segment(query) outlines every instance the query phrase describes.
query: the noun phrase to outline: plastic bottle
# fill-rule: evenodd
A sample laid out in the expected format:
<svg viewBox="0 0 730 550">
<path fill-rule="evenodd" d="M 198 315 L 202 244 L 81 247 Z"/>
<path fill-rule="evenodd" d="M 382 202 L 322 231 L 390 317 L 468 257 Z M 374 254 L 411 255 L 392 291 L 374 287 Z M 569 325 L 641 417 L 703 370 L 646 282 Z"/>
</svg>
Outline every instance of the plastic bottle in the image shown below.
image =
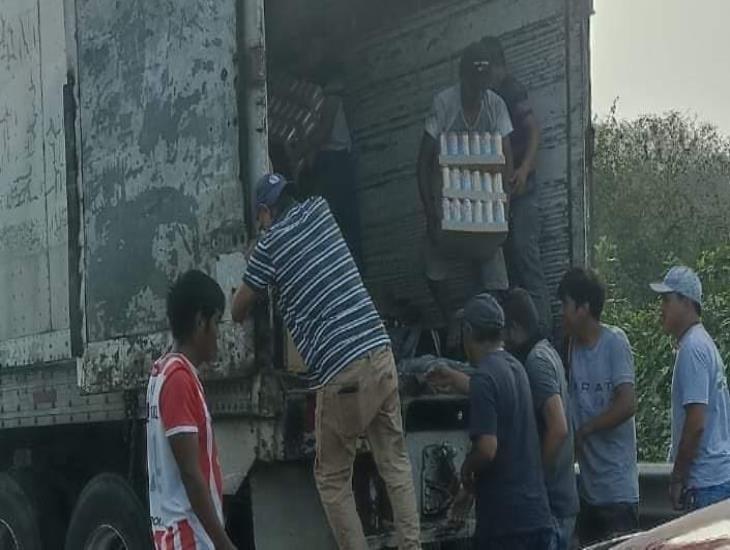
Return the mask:
<svg viewBox="0 0 730 550">
<path fill-rule="evenodd" d="M 490 132 L 483 132 L 481 139 L 481 154 L 487 156 L 492 155 L 492 138 Z"/>
<path fill-rule="evenodd" d="M 461 170 L 458 168 L 452 168 L 450 176 L 450 189 L 457 190 L 461 189 L 462 182 L 461 177 L 462 179 Z"/>
<path fill-rule="evenodd" d="M 442 218 L 445 223 L 451 220 L 452 209 L 450 201 L 446 196 L 442 200 Z"/>
<path fill-rule="evenodd" d="M 494 177 L 493 183 L 494 187 L 494 193 L 499 196 L 494 197 L 494 223 L 505 223 L 505 208 L 503 200 L 503 188 L 502 173 L 497 173 Z"/>
<path fill-rule="evenodd" d="M 448 148 L 448 144 L 447 135 L 444 131 L 440 135 L 440 154 L 443 155 L 448 155 L 449 153 Z"/>
<path fill-rule="evenodd" d="M 469 133 L 465 131 L 460 133 L 460 141 L 459 154 L 461 155 L 468 156 L 470 151 L 469 138 Z"/>
<path fill-rule="evenodd" d="M 473 207 L 474 223 L 478 224 L 482 224 L 484 220 L 483 221 L 483 216 L 484 206 L 483 201 L 476 201 Z"/>
<path fill-rule="evenodd" d="M 494 223 L 493 201 L 488 200 L 483 203 L 483 222 L 489 224 Z"/>
<path fill-rule="evenodd" d="M 492 137 L 493 145 L 493 153 L 495 156 L 502 157 L 503 153 L 502 139 L 499 134 L 495 133 Z"/>
<path fill-rule="evenodd" d="M 494 202 L 495 207 L 494 218 L 495 223 L 505 223 L 505 210 L 503 201 L 500 199 L 496 199 Z"/>
<path fill-rule="evenodd" d="M 494 175 L 493 180 L 493 193 L 504 193 L 503 184 L 502 173 L 498 173 Z"/>
<path fill-rule="evenodd" d="M 459 140 L 457 132 L 450 132 L 447 134 L 448 148 L 448 155 L 453 156 L 458 155 L 459 151 Z"/>
<path fill-rule="evenodd" d="M 444 167 L 446 166 L 442 167 L 442 189 L 447 190 L 451 188 L 450 168 Z"/>
<path fill-rule="evenodd" d="M 461 205 L 459 199 L 450 199 L 451 212 L 450 221 L 455 222 L 460 222 L 462 218 Z"/>
<path fill-rule="evenodd" d="M 481 140 L 479 132 L 470 132 L 470 156 L 477 156 L 481 154 Z"/>
<path fill-rule="evenodd" d="M 473 216 L 472 205 L 471 200 L 467 199 L 463 199 L 462 204 L 462 219 L 461 221 L 468 224 L 473 223 Z"/>
<path fill-rule="evenodd" d="M 483 188 L 484 192 L 489 194 L 493 193 L 493 177 L 491 173 L 485 173 L 483 176 Z"/>
<path fill-rule="evenodd" d="M 472 171 L 472 190 L 476 192 L 483 192 L 483 181 L 482 174 L 478 171 Z"/>
<path fill-rule="evenodd" d="M 470 191 L 473 189 L 472 176 L 471 172 L 467 169 L 463 169 L 461 173 L 461 179 L 462 183 L 461 188 L 464 191 Z"/>
</svg>

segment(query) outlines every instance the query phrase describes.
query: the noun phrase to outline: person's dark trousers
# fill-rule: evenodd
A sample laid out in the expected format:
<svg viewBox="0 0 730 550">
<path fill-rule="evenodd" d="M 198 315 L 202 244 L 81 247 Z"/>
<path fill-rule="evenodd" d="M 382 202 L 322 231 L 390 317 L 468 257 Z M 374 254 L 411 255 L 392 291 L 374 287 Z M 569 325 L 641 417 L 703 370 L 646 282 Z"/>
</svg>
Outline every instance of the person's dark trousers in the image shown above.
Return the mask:
<svg viewBox="0 0 730 550">
<path fill-rule="evenodd" d="M 527 192 L 523 195 L 511 199 L 509 209 L 509 234 L 505 245 L 505 249 L 510 287 L 521 287 L 529 293 L 534 302 L 540 317 L 540 327 L 544 336 L 550 337 L 552 329 L 552 315 L 549 296 L 542 265 L 539 243 L 540 233 L 540 223 L 539 194 L 534 173 L 529 176 L 526 186 Z"/>
<path fill-rule="evenodd" d="M 361 272 L 363 271 L 363 266 L 361 248 L 361 231 L 359 205 L 357 199 L 357 192 L 355 166 L 352 154 L 345 150 L 340 151 L 321 151 L 317 154 L 313 168 L 313 172 L 323 196 L 327 201 L 340 228 L 351 252 Z"/>
<path fill-rule="evenodd" d="M 497 537 L 489 537 L 482 539 L 475 539 L 475 550 L 555 550 L 557 543 L 557 533 L 552 529 L 544 529 Z"/>
<path fill-rule="evenodd" d="M 578 517 L 577 530 L 581 545 L 585 546 L 637 531 L 639 527 L 638 504 L 634 503 L 617 503 L 601 505 L 591 505 L 582 500 Z"/>
</svg>

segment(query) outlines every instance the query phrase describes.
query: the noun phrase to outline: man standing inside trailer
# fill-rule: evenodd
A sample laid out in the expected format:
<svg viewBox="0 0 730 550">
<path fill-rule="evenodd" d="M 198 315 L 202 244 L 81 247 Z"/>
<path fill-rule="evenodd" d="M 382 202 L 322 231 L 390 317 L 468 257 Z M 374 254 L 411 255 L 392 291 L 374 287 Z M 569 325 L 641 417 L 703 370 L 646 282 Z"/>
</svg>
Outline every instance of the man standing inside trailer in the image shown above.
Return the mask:
<svg viewBox="0 0 730 550">
<path fill-rule="evenodd" d="M 539 197 L 535 171 L 540 140 L 540 129 L 529 101 L 526 87 L 509 73 L 501 43 L 496 37 L 486 37 L 481 41 L 488 53 L 489 64 L 488 69 L 490 87 L 505 101 L 514 130 L 510 136 L 514 166 L 514 171 L 511 181 L 509 236 L 505 245 L 508 273 L 511 286 L 524 288 L 529 292 L 540 316 L 540 328 L 543 336 L 548 336 L 552 327 L 552 317 L 548 292 L 541 260 L 539 244 L 540 222 Z"/>
<path fill-rule="evenodd" d="M 271 286 L 276 290 L 278 306 L 300 354 L 309 368 L 307 375 L 311 388 L 317 390 L 315 427 L 316 445 L 315 479 L 328 520 L 340 550 L 367 550 L 367 545 L 352 493 L 352 475 L 358 437 L 367 436 L 379 472 L 385 482 L 397 527 L 400 550 L 420 550 L 420 528 L 410 464 L 403 431 L 397 374 L 388 336 L 327 202 L 319 196 L 298 204 L 287 192 L 287 180 L 273 173 L 260 179 L 256 191 L 259 223 L 265 231 L 255 245 L 242 284 L 233 299 L 232 316 L 237 323 L 244 320 L 259 297 Z"/>
<path fill-rule="evenodd" d="M 440 218 L 440 204 L 438 197 L 437 174 L 440 135 L 445 132 L 487 132 L 501 135 L 506 163 L 504 178 L 508 182 L 512 176 L 512 155 L 509 137 L 513 130 L 507 107 L 502 99 L 488 88 L 489 51 L 480 43 L 476 42 L 467 47 L 462 55 L 460 63 L 460 82 L 436 95 L 426 121 L 418 158 L 418 183 L 427 223 L 427 241 L 425 251 L 426 273 L 433 296 L 444 319 L 453 329 L 457 324 L 453 318 L 453 308 L 446 295 L 447 283 L 460 269 L 460 264 L 470 263 L 465 259 L 446 257 L 438 246 L 437 230 Z M 477 285 L 480 291 L 496 292 L 508 289 L 507 273 L 502 249 L 500 247 L 491 258 L 468 267 L 477 271 Z"/>
</svg>

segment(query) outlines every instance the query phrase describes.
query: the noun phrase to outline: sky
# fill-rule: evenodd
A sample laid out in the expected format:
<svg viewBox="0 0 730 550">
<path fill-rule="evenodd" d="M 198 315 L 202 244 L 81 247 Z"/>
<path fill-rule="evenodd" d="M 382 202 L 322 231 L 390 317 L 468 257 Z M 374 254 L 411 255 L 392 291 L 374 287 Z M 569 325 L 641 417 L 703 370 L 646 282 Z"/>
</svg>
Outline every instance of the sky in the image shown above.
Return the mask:
<svg viewBox="0 0 730 550">
<path fill-rule="evenodd" d="M 619 117 L 632 118 L 640 114 L 677 110 L 714 124 L 726 135 L 730 135 L 730 0 L 594 0 L 594 14 L 591 19 L 592 79 L 593 112 L 600 117 L 608 112 L 614 100 L 618 97 L 617 112 Z"/>
</svg>

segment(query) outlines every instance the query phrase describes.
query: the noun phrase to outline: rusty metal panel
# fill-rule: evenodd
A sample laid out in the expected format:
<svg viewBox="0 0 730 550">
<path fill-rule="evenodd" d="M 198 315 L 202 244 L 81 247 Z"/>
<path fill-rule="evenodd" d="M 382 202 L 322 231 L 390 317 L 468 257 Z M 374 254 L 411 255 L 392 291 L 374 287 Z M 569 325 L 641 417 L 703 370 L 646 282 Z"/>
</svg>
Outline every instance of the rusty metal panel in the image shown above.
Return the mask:
<svg viewBox="0 0 730 550">
<path fill-rule="evenodd" d="M 13 367 L 33 365 L 64 360 L 71 356 L 70 343 L 70 330 L 58 330 L 51 332 L 46 332 L 38 334 L 25 336 L 0 342 L 0 367 Z"/>
<path fill-rule="evenodd" d="M 172 342 L 168 331 L 161 331 L 152 333 L 88 343 L 83 358 L 79 361 L 78 384 L 86 393 L 95 393 L 139 387 L 146 383 L 152 363 L 164 353 L 171 348 Z M 209 380 L 250 375 L 254 372 L 253 325 L 249 322 L 243 328 L 228 321 L 219 325 L 218 357 L 214 368 L 204 370 L 203 378 Z"/>
<path fill-rule="evenodd" d="M 231 258 L 239 269 L 237 282 L 246 266 L 239 251 L 246 241 L 244 192 L 240 178 L 237 82 L 237 11 L 235 2 L 201 2 L 80 0 L 77 5 L 82 197 L 84 210 L 85 288 L 87 347 L 78 378 L 84 390 L 97 391 L 136 383 L 146 372 L 150 359 L 167 347 L 165 296 L 171 282 L 181 271 L 195 267 L 230 280 Z M 253 357 L 251 329 L 242 334 L 230 327 L 224 328 L 223 363 L 219 371 L 231 373 L 231 361 L 241 368 Z M 224 339 L 226 334 L 235 334 L 238 341 Z"/>
<path fill-rule="evenodd" d="M 579 69 L 567 63 L 565 0 L 469 1 L 461 0 L 418 11 L 374 32 L 368 40 L 358 44 L 348 63 L 348 95 L 346 104 L 359 158 L 359 199 L 361 204 L 367 282 L 383 310 L 392 299 L 408 300 L 426 311 L 434 312 L 423 269 L 424 220 L 416 183 L 416 161 L 425 118 L 435 93 L 458 80 L 458 55 L 467 44 L 486 35 L 498 35 L 503 42 L 511 70 L 528 88 L 543 134 L 537 169 L 542 215 L 541 245 L 548 283 L 552 292 L 575 254 L 571 230 L 582 231 L 582 210 L 569 207 L 571 194 L 581 192 L 584 148 L 574 134 L 569 113 L 579 107 L 582 118 L 589 116 L 587 75 L 581 79 L 569 79 L 569 73 Z M 466 282 L 470 273 L 460 273 L 453 290 L 455 300 L 463 300 L 471 287 Z M 587 49 L 587 44 L 574 40 L 569 47 Z M 567 87 L 569 82 L 573 85 L 570 106 Z M 587 24 L 582 17 L 575 21 Z"/>
<path fill-rule="evenodd" d="M 66 65 L 63 3 L 16 0 L 0 0 L 0 286 L 4 289 L 0 296 L 0 365 L 11 366 L 69 358 L 68 332 L 67 249 L 65 167 L 63 116 L 63 87 L 66 77 Z"/>
<path fill-rule="evenodd" d="M 170 281 L 181 271 L 194 266 L 213 271 L 217 254 L 230 252 L 245 242 L 243 190 L 239 178 L 237 111 L 235 87 L 236 17 L 235 2 L 201 2 L 82 0 L 77 4 L 82 170 L 86 253 L 86 298 L 88 341 L 99 342 L 119 337 L 149 334 L 164 329 L 164 299 Z"/>
<path fill-rule="evenodd" d="M 0 429 L 31 427 L 118 420 L 125 418 L 126 408 L 123 393 L 117 393 L 93 396 L 82 395 L 76 383 L 76 366 L 73 361 L 40 367 L 21 368 L 7 371 L 0 375 Z"/>
</svg>

